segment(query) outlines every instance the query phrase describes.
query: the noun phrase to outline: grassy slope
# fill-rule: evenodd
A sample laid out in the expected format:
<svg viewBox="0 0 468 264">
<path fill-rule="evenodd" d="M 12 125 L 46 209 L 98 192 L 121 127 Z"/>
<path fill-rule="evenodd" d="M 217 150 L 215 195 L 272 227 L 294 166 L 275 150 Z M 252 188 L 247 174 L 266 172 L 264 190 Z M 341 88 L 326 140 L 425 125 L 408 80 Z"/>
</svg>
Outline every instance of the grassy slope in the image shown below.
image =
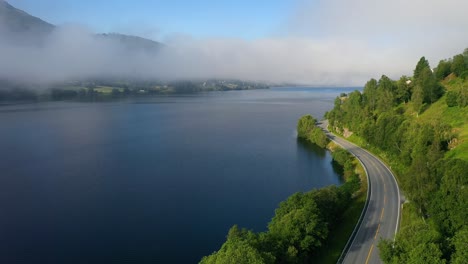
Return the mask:
<svg viewBox="0 0 468 264">
<path fill-rule="evenodd" d="M 421 114 L 419 118 L 422 122 L 426 122 L 430 123 L 435 122 L 442 122 L 451 125 L 458 138 L 458 145 L 446 153 L 446 158 L 459 158 L 468 161 L 468 107 L 461 108 L 457 106 L 455 107 L 448 107 L 446 103 L 446 97 L 445 95 L 439 100 L 430 106 L 425 112 Z M 468 80 L 462 81 L 456 77 L 443 82 L 443 84 L 448 91 L 458 88 L 462 85 L 466 88 L 463 89 L 468 89 Z"/>
<path fill-rule="evenodd" d="M 448 107 L 446 103 L 446 95 L 445 95 L 439 99 L 439 100 L 428 107 L 423 113 L 416 117 L 412 109 L 411 103 L 410 103 L 402 107 L 407 110 L 405 114 L 415 122 L 427 123 L 432 124 L 436 122 L 441 122 L 451 126 L 458 140 L 457 146 L 446 153 L 446 158 L 459 158 L 468 161 L 468 107 Z M 353 134 L 353 135 L 346 139 L 360 146 L 368 149 L 383 159 L 383 160 L 391 165 L 398 166 L 394 164 L 386 157 L 385 153 L 371 146 L 367 146 L 363 139 Z M 468 90 L 468 80 L 462 81 L 458 78 L 453 78 L 442 82 L 447 91 L 453 90 L 458 87 L 458 90 L 462 84 Z"/>
<path fill-rule="evenodd" d="M 458 158 L 468 161 L 468 107 L 461 108 L 459 107 L 448 107 L 446 103 L 446 97 L 445 95 L 429 107 L 418 117 L 410 115 L 414 117 L 414 121 L 426 123 L 441 122 L 451 125 L 453 130 L 457 135 L 459 142 L 457 146 L 446 153 L 446 158 Z M 402 213 L 402 219 L 400 229 L 415 222 L 422 221 L 418 215 L 414 206 L 410 203 L 405 203 Z M 465 90 L 468 86 L 468 80 L 462 81 L 457 78 L 452 78 L 443 82 L 444 87 L 449 91 L 464 84 Z M 375 148 L 368 146 L 367 148 L 386 162 L 392 166 L 399 166 L 386 157 L 385 153 Z M 366 147 L 365 141 L 361 138 L 353 134 L 353 135 L 346 139 L 362 147 Z M 406 108 L 411 109 L 410 104 Z M 409 114 L 411 111 L 407 111 Z"/>
</svg>

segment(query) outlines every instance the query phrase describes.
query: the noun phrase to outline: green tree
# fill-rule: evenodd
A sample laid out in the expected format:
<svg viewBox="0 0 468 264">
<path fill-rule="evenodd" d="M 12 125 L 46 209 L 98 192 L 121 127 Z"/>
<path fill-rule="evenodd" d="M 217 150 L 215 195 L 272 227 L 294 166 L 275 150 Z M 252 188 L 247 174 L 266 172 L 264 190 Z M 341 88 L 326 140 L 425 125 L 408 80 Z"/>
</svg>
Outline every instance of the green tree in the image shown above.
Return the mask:
<svg viewBox="0 0 468 264">
<path fill-rule="evenodd" d="M 297 126 L 298 137 L 304 139 L 305 139 L 317 145 L 322 148 L 326 147 L 329 141 L 322 129 L 318 127 L 314 124 L 316 124 L 317 120 L 310 115 L 305 115 L 299 119 Z"/>
<path fill-rule="evenodd" d="M 428 68 L 426 68 L 422 70 L 420 74 L 420 78 L 417 84 L 421 85 L 423 89 L 424 98 L 424 102 L 432 104 L 436 101 L 441 97 L 443 93 L 443 89 L 442 88 L 439 84 L 431 70 Z"/>
<path fill-rule="evenodd" d="M 458 104 L 457 100 L 458 98 L 458 94 L 454 91 L 448 91 L 446 95 L 446 100 L 447 106 L 452 107 L 457 106 Z"/>
<path fill-rule="evenodd" d="M 380 258 L 384 263 L 389 264 L 399 264 L 399 257 L 402 253 L 400 249 L 393 244 L 396 244 L 392 241 L 388 240 L 380 240 L 378 246 L 379 250 Z"/>
<path fill-rule="evenodd" d="M 460 89 L 458 93 L 458 97 L 457 102 L 460 107 L 464 107 L 468 106 L 468 83 L 466 82 L 464 82 L 460 87 Z"/>
<path fill-rule="evenodd" d="M 437 80 L 442 80 L 448 76 L 452 71 L 451 69 L 452 65 L 452 62 L 449 60 L 441 60 L 438 65 L 436 69 L 435 68 L 435 73 Z"/>
<path fill-rule="evenodd" d="M 457 76 L 461 76 L 462 73 L 466 70 L 467 70 L 467 67 L 465 63 L 465 58 L 462 53 L 457 55 L 455 55 L 452 60 L 451 71 L 457 75 Z"/>
<path fill-rule="evenodd" d="M 413 91 L 411 100 L 413 105 L 413 110 L 417 113 L 419 114 L 421 112 L 424 100 L 424 93 L 422 88 L 420 85 L 416 85 Z"/>
<path fill-rule="evenodd" d="M 322 218 L 325 219 L 329 227 L 329 228 L 338 223 L 340 219 L 341 213 L 344 210 L 348 200 L 343 199 L 342 193 L 340 192 L 340 188 L 333 185 L 331 186 L 325 187 L 318 190 L 314 190 L 310 192 L 305 195 L 306 198 L 313 199 L 316 203 L 319 210 Z"/>
<path fill-rule="evenodd" d="M 446 259 L 442 259 L 442 254 L 443 254 L 439 247 L 439 246 L 434 243 L 429 243 L 427 244 L 422 244 L 418 245 L 409 252 L 408 261 L 405 263 L 412 264 L 425 264 L 429 263 L 434 264 L 442 264 L 446 263 Z"/>
<path fill-rule="evenodd" d="M 397 82 L 396 85 L 395 98 L 397 103 L 405 102 L 405 103 L 409 101 L 410 100 L 411 90 L 410 91 L 411 85 L 407 83 L 409 80 L 410 79 L 406 76 L 402 76 Z"/>
<path fill-rule="evenodd" d="M 322 129 L 318 127 L 314 127 L 309 133 L 308 138 L 309 141 L 317 145 L 322 148 L 325 148 L 329 142 L 329 140 L 326 136 L 326 135 L 322 130 Z"/>
<path fill-rule="evenodd" d="M 309 136 L 309 132 L 315 127 L 315 123 L 318 121 L 310 115 L 305 115 L 300 118 L 298 122 L 297 129 L 298 137 L 301 138 L 307 139 Z"/>
<path fill-rule="evenodd" d="M 454 252 L 451 257 L 451 263 L 456 264 L 466 264 L 466 263 L 468 259 L 468 228 L 465 227 L 464 229 L 459 231 L 455 236 L 452 243 L 455 249 Z"/>
<path fill-rule="evenodd" d="M 416 83 L 418 83 L 421 77 L 420 74 L 421 74 L 423 70 L 428 69 L 430 70 L 429 62 L 424 58 L 426 57 L 421 57 L 417 64 L 415 69 L 414 72 L 413 77 Z"/>
<path fill-rule="evenodd" d="M 442 232 L 448 236 L 452 236 L 465 225 L 468 218 L 468 211 L 465 209 L 468 208 L 468 177 L 465 176 L 468 171 L 468 162 L 456 159 L 444 163 L 440 169 L 443 174 L 439 190 L 435 194 L 431 202 L 431 214 Z"/>
<path fill-rule="evenodd" d="M 420 86 L 422 88 L 423 102 L 426 103 L 432 103 L 434 102 L 443 95 L 443 88 L 439 85 L 437 80 L 431 69 L 427 60 L 423 56 L 418 63 L 414 71 L 414 77 L 413 75 L 414 81 L 416 86 Z"/>
<path fill-rule="evenodd" d="M 380 79 L 379 78 L 378 87 L 379 89 L 388 90 L 386 91 L 394 92 L 396 88 L 395 85 L 394 81 L 393 81 L 388 77 L 386 75 L 382 75 Z"/>
<path fill-rule="evenodd" d="M 408 196 L 412 202 L 416 204 L 420 210 L 420 212 L 424 217 L 427 211 L 430 199 L 437 188 L 437 180 L 431 173 L 431 166 L 440 156 L 431 152 L 435 145 L 440 143 L 436 139 L 436 134 L 433 127 L 424 123 L 423 125 L 414 126 L 413 139 L 412 137 L 413 143 L 411 155 L 411 163 L 407 177 L 405 177 L 403 182 L 408 192 Z"/>
<path fill-rule="evenodd" d="M 268 226 L 269 232 L 279 246 L 279 252 L 284 252 L 280 258 L 295 263 L 302 259 L 306 258 L 308 254 L 319 248 L 327 237 L 328 233 L 327 225 L 320 216 L 320 211 L 316 203 L 313 199 L 308 199 L 303 193 L 296 193 L 280 204 L 279 208 L 276 210 L 275 215 Z"/>
<path fill-rule="evenodd" d="M 444 90 L 439 81 L 451 74 L 452 68 L 456 69 L 456 65 L 462 65 L 460 56 L 457 56 L 453 67 L 452 60 L 441 61 L 433 73 L 426 58 L 422 57 L 416 66 L 411 85 L 405 85 L 408 79 L 403 77 L 395 83 L 383 75 L 380 81 L 371 80 L 365 85 L 360 104 L 352 103 L 349 96 L 334 108 L 334 123 L 338 131 L 349 128 L 359 137 L 363 138 L 369 147 L 378 149 L 391 164 L 396 173 L 400 175 L 401 185 L 409 202 L 410 209 L 414 206 L 419 209 L 416 213 L 419 217 L 411 220 L 411 224 L 401 229 L 395 241 L 382 241 L 379 245 L 381 256 L 385 263 L 446 263 L 448 259 L 453 263 L 465 263 L 468 258 L 466 254 L 468 236 L 461 230 L 466 230 L 468 215 L 468 193 L 466 172 L 468 171 L 468 166 L 465 161 L 455 160 L 449 154 L 449 143 L 454 137 L 454 129 L 442 122 L 444 115 L 464 109 L 453 109 L 441 112 L 439 104 L 430 108 L 433 115 L 415 118 L 407 113 L 408 106 L 399 104 L 410 100 L 410 105 L 419 115 L 426 107 L 442 98 Z M 466 107 L 468 103 L 468 87 L 461 77 L 448 81 L 451 88 L 446 97 L 448 106 Z M 339 152 L 333 154 L 335 161 L 342 163 L 344 168 L 349 168 L 346 156 Z M 461 76 L 468 75 L 467 68 L 463 69 Z M 465 61 L 468 57 L 468 48 L 463 55 Z M 466 63 L 462 67 L 468 67 Z"/>
<path fill-rule="evenodd" d="M 338 126 L 339 126 L 338 122 L 341 122 L 342 118 L 341 103 L 341 99 L 340 97 L 336 97 L 334 101 L 334 106 L 332 110 L 327 113 L 325 117 L 329 120 L 329 122 L 330 126 L 334 128 Z"/>
<path fill-rule="evenodd" d="M 424 155 L 424 152 L 416 154 L 416 155 L 413 159 L 408 175 L 408 179 L 405 180 L 409 199 L 416 204 L 419 208 L 422 215 L 426 214 L 427 205 L 431 196 L 431 192 L 435 190 L 436 186 L 433 178 L 431 178 L 427 160 Z M 421 151 L 418 147 L 417 151 Z"/>
<path fill-rule="evenodd" d="M 395 149 L 399 139 L 396 133 L 400 125 L 403 121 L 402 117 L 390 111 L 380 114 L 375 125 L 374 134 L 373 138 L 372 143 L 379 146 L 383 150 L 388 151 L 394 154 L 398 154 L 398 149 Z"/>
<path fill-rule="evenodd" d="M 427 224 L 421 221 L 420 222 L 414 223 L 402 229 L 397 235 L 394 242 L 390 240 L 381 240 L 378 245 L 380 252 L 380 256 L 384 263 L 388 264 L 411 263 L 417 264 L 434 263 L 445 263 L 440 245 L 442 238 L 438 232 Z"/>
<path fill-rule="evenodd" d="M 371 80 L 367 82 L 365 86 L 363 91 L 364 95 L 364 100 L 368 107 L 369 107 L 370 111 L 374 111 L 376 109 L 377 105 L 377 98 L 378 100 L 377 90 L 378 84 L 376 80 L 375 79 L 371 79 Z"/>
<path fill-rule="evenodd" d="M 341 148 L 337 148 L 333 153 L 332 151 L 332 157 L 334 161 L 343 166 L 344 166 L 347 161 L 351 159 L 350 156 L 349 152 Z"/>
<path fill-rule="evenodd" d="M 341 106 L 341 110 L 344 114 L 342 116 L 342 122 L 349 128 L 353 130 L 357 129 L 360 123 L 362 122 L 361 111 L 362 99 L 363 101 L 362 94 L 358 91 L 352 91 L 346 99 L 342 104 Z"/>
<path fill-rule="evenodd" d="M 392 92 L 388 90 L 380 89 L 379 89 L 377 95 L 378 93 L 377 108 L 377 112 L 379 113 L 383 113 L 391 110 L 394 104 L 394 97 Z"/>
<path fill-rule="evenodd" d="M 244 229 L 240 230 L 237 226 L 233 226 L 229 231 L 226 242 L 222 246 L 220 250 L 209 256 L 203 257 L 200 263 L 203 264 L 235 264 L 239 263 L 246 264 L 254 263 L 255 264 L 274 263 L 275 259 L 272 254 L 259 251 L 256 246 L 258 237 L 253 233 Z"/>
</svg>

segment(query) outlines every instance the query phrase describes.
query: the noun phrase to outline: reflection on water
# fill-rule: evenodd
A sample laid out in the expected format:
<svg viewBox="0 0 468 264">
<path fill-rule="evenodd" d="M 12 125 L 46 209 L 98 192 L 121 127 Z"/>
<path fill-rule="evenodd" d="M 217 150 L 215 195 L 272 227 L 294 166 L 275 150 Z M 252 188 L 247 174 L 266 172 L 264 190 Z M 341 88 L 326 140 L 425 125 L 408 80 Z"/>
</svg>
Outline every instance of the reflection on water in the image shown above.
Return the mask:
<svg viewBox="0 0 468 264">
<path fill-rule="evenodd" d="M 311 142 L 301 138 L 298 138 L 297 141 L 298 148 L 302 148 L 313 153 L 319 157 L 325 157 L 326 151 L 324 148 L 322 148 Z"/>
<path fill-rule="evenodd" d="M 229 228 L 234 224 L 258 231 L 264 230 L 279 203 L 293 193 L 340 183 L 340 176 L 333 171 L 330 154 L 313 146 L 298 142 L 291 134 L 300 116 L 309 113 L 319 118 L 332 107 L 334 97 L 347 90 L 311 89 L 290 90 L 283 87 L 269 90 L 218 92 L 187 96 L 174 96 L 132 99 L 100 103 L 57 102 L 23 105 L 0 106 L 0 213 L 0 263 L 140 263 L 196 263 L 201 257 L 218 249 L 223 241 Z M 182 249 L 185 254 L 174 254 Z"/>
<path fill-rule="evenodd" d="M 342 166 L 335 161 L 333 160 L 331 161 L 331 165 L 333 169 L 333 171 L 337 174 L 342 175 L 344 174 L 344 170 L 343 166 Z"/>
</svg>

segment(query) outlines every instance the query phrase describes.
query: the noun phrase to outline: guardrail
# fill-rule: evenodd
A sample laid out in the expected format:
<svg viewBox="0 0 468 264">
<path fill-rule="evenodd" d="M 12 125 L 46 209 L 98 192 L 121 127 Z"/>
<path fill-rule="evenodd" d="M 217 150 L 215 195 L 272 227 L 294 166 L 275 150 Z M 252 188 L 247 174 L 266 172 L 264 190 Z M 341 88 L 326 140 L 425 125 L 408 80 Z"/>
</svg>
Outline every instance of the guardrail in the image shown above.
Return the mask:
<svg viewBox="0 0 468 264">
<path fill-rule="evenodd" d="M 357 223 L 340 256 L 337 262 L 337 264 L 341 264 L 344 260 L 362 224 L 365 214 L 366 213 L 368 208 L 370 195 L 371 193 L 371 184 L 367 168 L 359 158 L 354 154 L 348 151 L 350 153 L 360 162 L 364 169 L 366 174 L 367 182 L 367 188 L 366 201 L 364 206 Z M 344 149 L 345 149 L 343 146 L 336 141 L 334 139 L 335 136 L 330 133 L 332 132 L 327 131 L 322 127 L 328 138 L 333 141 Z M 322 123 L 320 122 L 319 122 L 315 125 L 319 125 Z"/>
<path fill-rule="evenodd" d="M 363 167 L 364 167 L 367 178 L 367 188 L 368 186 L 367 192 L 366 201 L 360 216 L 358 222 L 355 227 L 343 250 L 337 262 L 337 264 L 339 264 L 343 263 L 344 259 L 346 256 L 359 230 L 362 223 L 369 204 L 369 201 L 371 189 L 371 183 L 368 174 L 367 169 L 360 159 L 350 152 L 351 154 L 357 158 Z"/>
</svg>

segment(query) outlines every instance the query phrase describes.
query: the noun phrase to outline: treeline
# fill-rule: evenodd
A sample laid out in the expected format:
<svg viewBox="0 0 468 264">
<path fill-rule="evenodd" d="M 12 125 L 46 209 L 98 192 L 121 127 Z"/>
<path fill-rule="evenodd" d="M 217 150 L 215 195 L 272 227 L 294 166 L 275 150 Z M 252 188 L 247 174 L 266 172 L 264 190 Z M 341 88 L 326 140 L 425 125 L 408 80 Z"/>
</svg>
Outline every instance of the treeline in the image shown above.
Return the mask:
<svg viewBox="0 0 468 264">
<path fill-rule="evenodd" d="M 270 88 L 266 85 L 261 83 L 232 80 L 228 81 L 224 80 L 190 81 L 177 81 L 166 83 L 155 81 L 129 80 L 104 80 L 92 80 L 71 82 L 62 84 L 57 84 L 47 87 L 22 84 L 4 80 L 0 80 L 0 102 L 5 101 L 40 101 L 81 100 L 85 101 L 100 100 L 133 96 L 155 95 L 178 94 L 186 94 L 209 91 L 247 90 L 252 89 L 265 89 Z"/>
<path fill-rule="evenodd" d="M 25 102 L 38 101 L 61 101 L 66 100 L 89 101 L 103 100 L 128 96 L 136 94 L 137 93 L 128 89 L 122 90 L 113 88 L 110 93 L 102 93 L 93 88 L 66 89 L 60 88 L 53 88 L 44 90 L 44 88 L 23 88 L 15 87 L 8 89 L 0 89 L 0 102 L 16 102 L 21 101 Z"/>
<path fill-rule="evenodd" d="M 466 113 L 468 93 L 468 84 L 461 79 L 467 78 L 468 62 L 468 49 L 462 54 L 456 55 L 450 60 L 442 60 L 434 71 L 430 67 L 428 62 L 423 56 L 417 64 L 412 78 L 404 76 L 395 82 L 384 75 L 378 80 L 372 79 L 366 83 L 363 92 L 355 91 L 344 97 L 337 97 L 333 110 L 326 114 L 332 129 L 339 133 L 352 132 L 364 141 L 360 143 L 377 151 L 392 164 L 392 168 L 397 174 L 406 196 L 416 209 L 419 221 L 414 221 L 408 226 L 402 228 L 394 241 L 383 241 L 380 245 L 381 257 L 385 263 L 468 263 L 468 161 L 456 157 L 448 159 L 445 154 L 450 150 L 451 144 L 457 140 L 457 134 L 444 118 L 421 119 L 420 115 L 433 104 L 443 99 L 448 107 L 458 107 L 456 111 Z M 443 97 L 445 90 L 440 81 L 446 78 L 459 79 L 462 84 L 454 88 Z"/>
<path fill-rule="evenodd" d="M 346 151 L 338 148 L 333 154 L 334 159 L 348 177 L 347 181 L 339 187 L 332 186 L 304 193 L 299 192 L 292 195 L 285 201 L 281 202 L 279 206 L 275 211 L 275 215 L 269 224 L 266 232 L 255 233 L 251 231 L 234 226 L 229 230 L 226 241 L 218 251 L 209 256 L 204 257 L 200 263 L 205 264 L 218 263 L 310 263 L 314 258 L 327 244 L 333 238 L 329 237 L 330 231 L 341 225 L 343 213 L 352 201 L 352 195 L 360 189 L 360 178 L 355 172 L 353 157 Z M 312 116 L 307 116 L 300 119 L 297 127 L 305 127 L 309 130 L 315 122 Z"/>
<path fill-rule="evenodd" d="M 302 117 L 301 117 L 298 122 L 297 127 L 298 138 L 305 140 L 306 140 L 317 145 L 322 148 L 325 148 L 329 142 L 329 140 L 324 133 L 321 128 L 320 128 L 316 126 L 317 120 L 310 115 L 306 115 Z"/>
</svg>

